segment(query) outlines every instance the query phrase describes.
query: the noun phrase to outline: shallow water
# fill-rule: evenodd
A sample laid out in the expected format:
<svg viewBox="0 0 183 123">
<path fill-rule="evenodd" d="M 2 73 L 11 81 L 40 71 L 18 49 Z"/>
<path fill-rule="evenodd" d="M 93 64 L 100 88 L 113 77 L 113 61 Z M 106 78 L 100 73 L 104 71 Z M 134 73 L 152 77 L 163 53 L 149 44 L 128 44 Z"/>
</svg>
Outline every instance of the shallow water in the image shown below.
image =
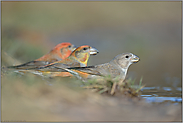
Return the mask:
<svg viewBox="0 0 183 123">
<path fill-rule="evenodd" d="M 149 103 L 173 103 L 175 104 L 182 103 L 182 88 L 180 87 L 175 88 L 167 87 L 144 87 L 142 90 L 141 88 L 142 94 L 141 96 Z"/>
</svg>

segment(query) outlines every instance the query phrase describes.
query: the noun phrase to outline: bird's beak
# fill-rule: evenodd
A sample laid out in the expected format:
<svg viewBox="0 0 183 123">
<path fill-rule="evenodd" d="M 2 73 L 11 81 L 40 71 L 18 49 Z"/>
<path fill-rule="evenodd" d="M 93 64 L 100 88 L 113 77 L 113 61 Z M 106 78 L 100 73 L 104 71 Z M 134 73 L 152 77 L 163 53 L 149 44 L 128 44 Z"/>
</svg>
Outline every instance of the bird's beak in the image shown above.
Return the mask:
<svg viewBox="0 0 183 123">
<path fill-rule="evenodd" d="M 76 46 L 74 45 L 72 45 L 71 49 L 73 52 L 76 48 Z"/>
<path fill-rule="evenodd" d="M 100 52 L 95 48 L 91 47 L 90 48 L 90 55 L 95 55 Z"/>
<path fill-rule="evenodd" d="M 132 59 L 133 64 L 134 63 L 136 63 L 141 60 L 140 59 L 138 56 L 134 55 Z"/>
</svg>

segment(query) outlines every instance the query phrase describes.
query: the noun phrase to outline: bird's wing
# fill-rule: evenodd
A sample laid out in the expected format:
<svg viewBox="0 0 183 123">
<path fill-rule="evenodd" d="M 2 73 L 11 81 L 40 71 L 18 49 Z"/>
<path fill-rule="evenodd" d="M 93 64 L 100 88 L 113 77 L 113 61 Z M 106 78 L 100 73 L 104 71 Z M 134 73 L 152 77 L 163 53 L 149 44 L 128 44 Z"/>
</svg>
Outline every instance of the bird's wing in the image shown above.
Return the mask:
<svg viewBox="0 0 183 123">
<path fill-rule="evenodd" d="M 78 71 L 83 73 L 84 74 L 94 75 L 103 76 L 99 70 L 98 72 L 98 67 L 96 66 L 89 66 L 85 67 L 77 67 L 67 68 L 70 70 L 77 72 Z"/>
<path fill-rule="evenodd" d="M 30 69 L 34 69 L 38 68 L 42 66 L 44 66 L 48 64 L 49 64 L 49 62 L 43 61 L 31 61 L 20 65 L 14 66 L 9 66 L 6 68 L 20 69 L 26 70 Z"/>
<path fill-rule="evenodd" d="M 78 62 L 68 61 L 66 62 L 59 62 L 53 63 L 43 66 L 42 66 L 36 69 L 41 69 L 41 71 L 45 71 L 56 72 L 68 72 L 63 69 L 63 68 L 78 67 L 80 67 L 82 65 Z"/>
</svg>

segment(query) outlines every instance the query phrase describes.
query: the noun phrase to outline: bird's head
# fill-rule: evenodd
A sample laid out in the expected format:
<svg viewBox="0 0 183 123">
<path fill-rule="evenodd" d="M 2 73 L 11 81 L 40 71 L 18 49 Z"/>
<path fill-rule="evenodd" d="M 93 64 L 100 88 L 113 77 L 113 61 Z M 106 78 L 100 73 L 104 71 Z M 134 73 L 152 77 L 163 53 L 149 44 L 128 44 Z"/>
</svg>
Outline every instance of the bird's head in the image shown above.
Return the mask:
<svg viewBox="0 0 183 123">
<path fill-rule="evenodd" d="M 56 52 L 59 56 L 60 57 L 62 58 L 60 59 L 64 59 L 68 57 L 68 55 L 69 57 L 72 52 L 73 51 L 77 48 L 72 44 L 68 42 L 64 42 L 62 43 L 61 43 L 55 46 L 55 48 L 50 52 Z"/>
<path fill-rule="evenodd" d="M 133 63 L 138 63 L 136 62 L 140 61 L 139 57 L 131 53 L 125 53 L 117 55 L 113 60 L 110 61 L 116 64 L 120 67 L 124 69 L 128 69 L 129 66 Z"/>
<path fill-rule="evenodd" d="M 88 60 L 91 54 L 92 55 L 95 55 L 100 52 L 96 49 L 92 47 L 87 45 L 82 45 L 84 46 L 81 46 L 77 48 L 73 51 L 71 55 L 73 56 L 80 62 L 87 65 Z"/>
</svg>

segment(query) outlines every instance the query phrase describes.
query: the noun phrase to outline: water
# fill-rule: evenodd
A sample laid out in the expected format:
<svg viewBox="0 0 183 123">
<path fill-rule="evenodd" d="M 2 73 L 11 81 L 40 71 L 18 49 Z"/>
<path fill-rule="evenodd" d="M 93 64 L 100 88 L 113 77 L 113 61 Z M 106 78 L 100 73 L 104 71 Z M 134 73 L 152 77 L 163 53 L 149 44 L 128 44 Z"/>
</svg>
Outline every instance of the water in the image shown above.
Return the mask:
<svg viewBox="0 0 183 123">
<path fill-rule="evenodd" d="M 175 105 L 179 103 L 182 103 L 182 88 L 180 87 L 175 88 L 171 87 L 143 87 L 145 88 L 141 89 L 142 93 L 141 97 L 142 95 L 142 99 L 143 98 L 149 103 L 174 103 Z"/>
</svg>

